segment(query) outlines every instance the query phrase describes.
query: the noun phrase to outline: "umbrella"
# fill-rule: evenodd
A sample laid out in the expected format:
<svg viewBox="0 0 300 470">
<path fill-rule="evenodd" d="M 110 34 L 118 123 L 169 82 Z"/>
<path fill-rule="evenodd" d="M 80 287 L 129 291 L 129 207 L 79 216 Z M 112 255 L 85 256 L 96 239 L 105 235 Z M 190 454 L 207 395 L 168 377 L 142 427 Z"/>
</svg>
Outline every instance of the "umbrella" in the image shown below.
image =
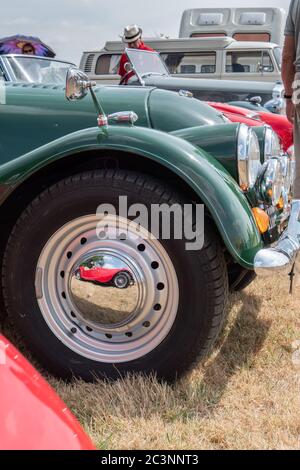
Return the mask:
<svg viewBox="0 0 300 470">
<path fill-rule="evenodd" d="M 35 55 L 40 56 L 51 57 L 55 57 L 55 52 L 48 46 L 42 42 L 39 38 L 30 36 L 18 35 L 13 36 L 0 39 L 0 54 L 22 54 L 22 49 L 25 44 L 30 43 L 33 47 L 35 51 Z"/>
</svg>

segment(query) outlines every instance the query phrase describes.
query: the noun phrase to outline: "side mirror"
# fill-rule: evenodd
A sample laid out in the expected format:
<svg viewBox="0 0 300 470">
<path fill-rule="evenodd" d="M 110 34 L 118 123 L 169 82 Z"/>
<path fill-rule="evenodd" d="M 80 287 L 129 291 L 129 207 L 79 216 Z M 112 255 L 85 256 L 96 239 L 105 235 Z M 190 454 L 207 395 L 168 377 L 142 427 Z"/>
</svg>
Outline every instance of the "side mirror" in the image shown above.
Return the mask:
<svg viewBox="0 0 300 470">
<path fill-rule="evenodd" d="M 66 78 L 66 89 L 65 93 L 67 100 L 71 101 L 75 101 L 84 98 L 87 94 L 89 89 L 94 86 L 94 82 L 89 81 L 88 76 L 82 71 L 75 67 L 69 67 Z"/>
<path fill-rule="evenodd" d="M 261 62 L 258 62 L 257 67 L 257 73 L 262 73 L 263 71 L 263 67 Z"/>
<path fill-rule="evenodd" d="M 262 101 L 262 98 L 260 96 L 257 96 L 250 98 L 249 102 L 253 104 L 259 106 L 257 105 L 261 105 Z"/>
<path fill-rule="evenodd" d="M 134 70 L 133 69 L 133 68 L 130 62 L 126 62 L 124 65 L 124 70 L 125 68 L 126 73 L 128 73 Z"/>
</svg>

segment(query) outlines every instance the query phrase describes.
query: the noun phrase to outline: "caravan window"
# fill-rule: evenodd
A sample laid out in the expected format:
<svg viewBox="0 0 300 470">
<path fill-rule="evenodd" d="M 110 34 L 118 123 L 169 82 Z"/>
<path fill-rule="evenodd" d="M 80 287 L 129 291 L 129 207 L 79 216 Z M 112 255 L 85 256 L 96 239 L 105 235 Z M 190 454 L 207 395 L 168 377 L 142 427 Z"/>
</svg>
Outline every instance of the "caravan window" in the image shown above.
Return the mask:
<svg viewBox="0 0 300 470">
<path fill-rule="evenodd" d="M 198 52 L 194 53 L 182 52 L 172 52 L 170 53 L 162 53 L 160 54 L 162 58 L 167 66 L 171 74 L 212 74 L 216 72 L 216 52 Z"/>
<path fill-rule="evenodd" d="M 234 39 L 238 41 L 253 42 L 270 42 L 271 40 L 271 35 L 268 33 L 260 32 L 262 33 L 255 33 L 249 32 L 247 33 L 235 33 L 233 36 Z"/>
<path fill-rule="evenodd" d="M 226 55 L 226 73 L 251 73 L 256 74 L 262 71 L 262 51 L 236 51 L 234 52 L 228 52 Z M 266 57 L 266 67 L 270 66 L 270 61 L 268 61 Z"/>
<path fill-rule="evenodd" d="M 97 75 L 114 75 L 118 74 L 119 64 L 120 63 L 121 55 L 119 54 L 103 54 L 98 58 L 96 66 L 95 73 Z"/>
</svg>

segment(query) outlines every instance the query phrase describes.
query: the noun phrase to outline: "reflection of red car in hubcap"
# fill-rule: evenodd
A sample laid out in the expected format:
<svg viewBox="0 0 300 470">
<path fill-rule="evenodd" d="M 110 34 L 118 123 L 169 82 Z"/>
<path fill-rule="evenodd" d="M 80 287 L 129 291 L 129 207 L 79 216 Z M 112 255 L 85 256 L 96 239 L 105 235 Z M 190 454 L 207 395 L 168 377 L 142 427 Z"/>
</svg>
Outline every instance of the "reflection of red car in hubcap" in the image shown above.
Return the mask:
<svg viewBox="0 0 300 470">
<path fill-rule="evenodd" d="M 107 284 L 112 285 L 120 289 L 125 289 L 134 283 L 133 277 L 129 270 L 123 269 L 115 269 L 105 268 L 97 266 L 90 268 L 80 266 L 78 270 L 76 270 L 75 275 L 78 280 L 97 282 L 103 284 Z"/>
</svg>

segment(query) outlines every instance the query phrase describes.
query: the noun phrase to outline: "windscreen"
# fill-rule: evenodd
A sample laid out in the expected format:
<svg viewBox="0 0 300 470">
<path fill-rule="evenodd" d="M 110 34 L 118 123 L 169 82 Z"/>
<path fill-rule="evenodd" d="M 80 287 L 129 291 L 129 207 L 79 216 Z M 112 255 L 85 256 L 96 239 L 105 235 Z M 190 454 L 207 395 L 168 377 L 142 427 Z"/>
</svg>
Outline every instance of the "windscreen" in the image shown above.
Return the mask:
<svg viewBox="0 0 300 470">
<path fill-rule="evenodd" d="M 136 49 L 126 49 L 127 56 L 134 67 L 135 71 L 141 76 L 149 74 L 169 75 L 168 69 L 166 68 L 165 64 L 157 52 L 152 52 Z"/>
<path fill-rule="evenodd" d="M 59 61 L 43 59 L 36 57 L 28 57 L 13 56 L 9 57 L 5 57 L 14 75 L 14 80 L 19 82 L 38 83 L 65 84 L 67 71 L 69 67 L 74 64 Z"/>
</svg>

